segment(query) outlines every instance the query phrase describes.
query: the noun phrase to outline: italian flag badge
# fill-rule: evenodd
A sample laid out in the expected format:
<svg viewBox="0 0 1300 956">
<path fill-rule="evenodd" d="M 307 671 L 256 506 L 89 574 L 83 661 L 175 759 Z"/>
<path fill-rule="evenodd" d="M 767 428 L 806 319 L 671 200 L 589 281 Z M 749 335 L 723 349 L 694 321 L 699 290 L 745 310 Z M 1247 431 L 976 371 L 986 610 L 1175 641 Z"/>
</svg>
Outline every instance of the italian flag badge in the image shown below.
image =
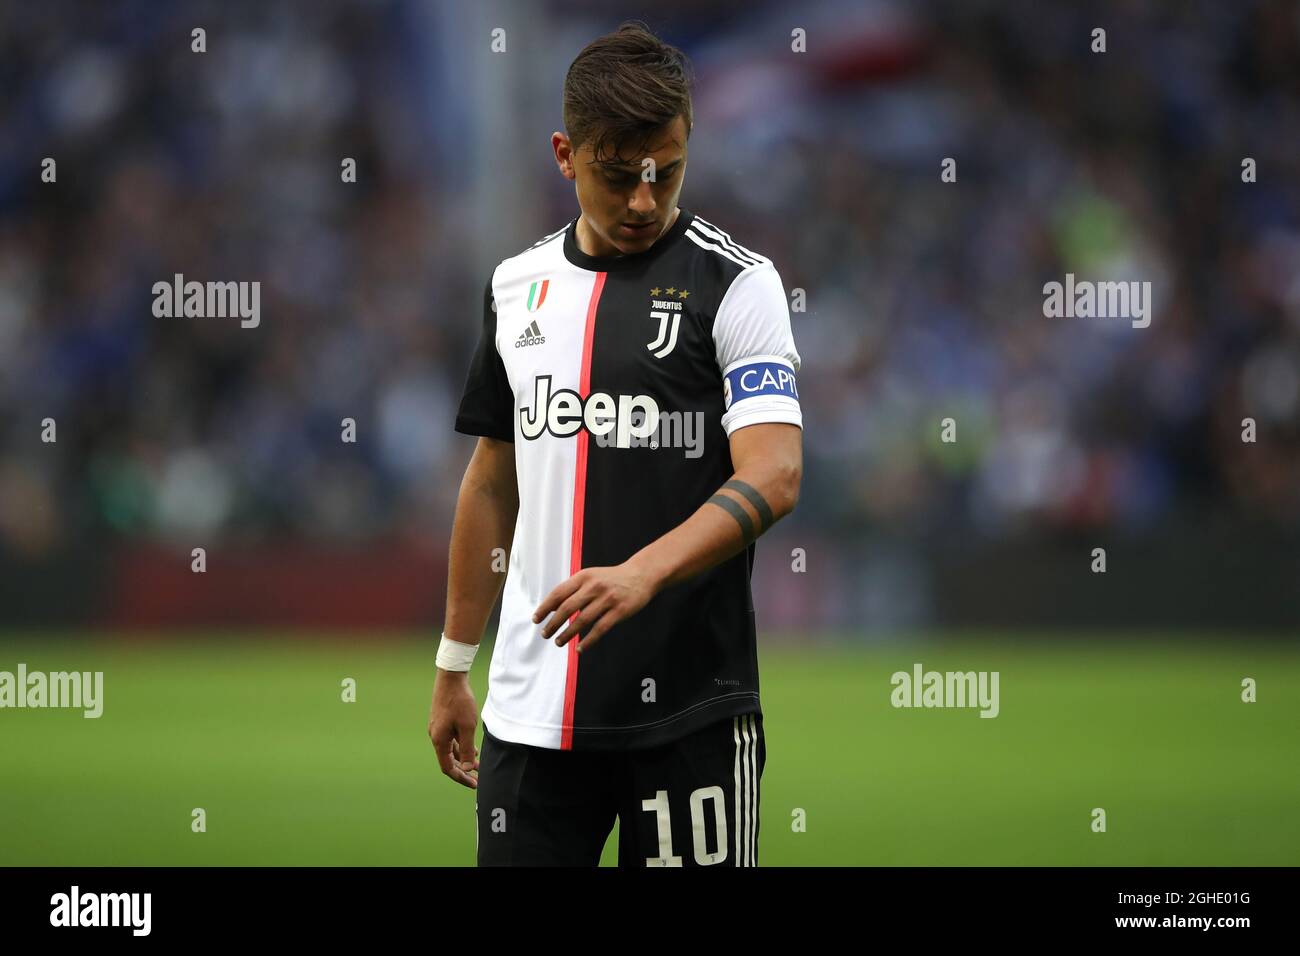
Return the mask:
<svg viewBox="0 0 1300 956">
<path fill-rule="evenodd" d="M 549 279 L 545 279 L 531 284 L 528 296 L 527 307 L 527 312 L 536 312 L 542 305 L 546 297 L 549 285 Z"/>
</svg>

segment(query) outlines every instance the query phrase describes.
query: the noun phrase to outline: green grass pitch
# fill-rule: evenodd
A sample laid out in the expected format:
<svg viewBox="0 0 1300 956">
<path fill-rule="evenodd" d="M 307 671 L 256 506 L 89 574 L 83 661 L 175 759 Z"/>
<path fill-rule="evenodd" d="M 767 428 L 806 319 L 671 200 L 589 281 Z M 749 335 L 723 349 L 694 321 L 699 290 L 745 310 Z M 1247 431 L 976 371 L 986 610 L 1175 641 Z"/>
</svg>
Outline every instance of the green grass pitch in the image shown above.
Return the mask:
<svg viewBox="0 0 1300 956">
<path fill-rule="evenodd" d="M 761 865 L 1300 865 L 1300 652 L 1295 645 L 1239 643 L 1221 635 L 1212 640 L 1078 639 L 1062 642 L 928 639 L 872 644 L 828 638 L 816 643 L 760 639 L 760 659 L 768 759 L 761 792 Z M 425 731 L 436 638 L 401 641 L 280 636 L 115 642 L 11 636 L 0 644 L 0 669 L 104 671 L 104 715 L 96 720 L 68 710 L 0 710 L 0 865 L 472 865 L 474 857 L 473 794 L 440 775 Z M 983 720 L 974 709 L 897 709 L 890 705 L 890 675 L 919 661 L 928 670 L 999 671 L 1000 715 Z M 473 681 L 480 706 L 486 690 L 486 647 Z M 191 809 L 206 809 L 207 833 L 191 832 Z M 1257 680 L 1258 702 L 1241 702 L 1241 680 Z M 341 702 L 341 681 L 357 680 L 357 702 Z M 1108 815 L 1105 834 L 1090 829 L 1095 806 Z M 617 828 L 606 847 L 604 864 L 614 863 Z"/>
</svg>

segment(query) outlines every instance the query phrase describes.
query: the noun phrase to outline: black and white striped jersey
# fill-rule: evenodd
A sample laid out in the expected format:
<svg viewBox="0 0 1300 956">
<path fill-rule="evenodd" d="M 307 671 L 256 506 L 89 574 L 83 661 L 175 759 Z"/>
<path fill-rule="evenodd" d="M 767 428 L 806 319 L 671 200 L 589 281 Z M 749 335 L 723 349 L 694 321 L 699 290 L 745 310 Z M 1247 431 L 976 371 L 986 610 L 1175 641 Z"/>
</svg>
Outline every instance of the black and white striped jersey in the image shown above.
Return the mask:
<svg viewBox="0 0 1300 956">
<path fill-rule="evenodd" d="M 591 257 L 577 247 L 574 222 L 498 265 L 485 292 L 481 335 L 455 422 L 456 431 L 514 442 L 520 504 L 481 719 L 495 737 L 558 750 L 632 749 L 667 743 L 710 722 L 760 710 L 756 638 L 750 582 L 754 545 L 696 577 L 660 591 L 641 611 L 611 628 L 589 652 L 543 640 L 531 614 L 550 590 L 584 567 L 617 565 L 694 514 L 734 473 L 727 437 L 739 427 L 766 422 L 802 423 L 795 377 L 799 365 L 783 283 L 770 260 L 737 244 L 723 231 L 681 207 L 674 223 L 649 250 L 629 256 Z"/>
</svg>

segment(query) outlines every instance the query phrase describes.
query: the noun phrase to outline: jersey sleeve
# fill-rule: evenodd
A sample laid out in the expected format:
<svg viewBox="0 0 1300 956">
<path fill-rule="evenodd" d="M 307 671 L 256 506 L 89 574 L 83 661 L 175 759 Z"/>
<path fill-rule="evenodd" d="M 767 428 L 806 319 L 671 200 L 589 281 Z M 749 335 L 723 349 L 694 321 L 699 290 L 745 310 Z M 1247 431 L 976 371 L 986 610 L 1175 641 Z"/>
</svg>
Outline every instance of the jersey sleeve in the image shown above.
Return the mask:
<svg viewBox="0 0 1300 956">
<path fill-rule="evenodd" d="M 740 273 L 732 282 L 716 312 L 713 331 L 718 363 L 723 376 L 724 410 L 721 422 L 728 436 L 738 428 L 758 423 L 777 422 L 795 424 L 802 428 L 802 419 L 795 377 L 801 363 L 792 335 L 789 310 L 782 282 L 772 262 L 764 260 Z"/>
<path fill-rule="evenodd" d="M 515 398 L 496 341 L 496 313 L 493 300 L 492 283 L 489 279 L 484 294 L 482 326 L 479 341 L 471 362 L 463 394 L 454 425 L 456 431 L 466 434 L 482 436 L 510 442 L 514 441 Z"/>
</svg>

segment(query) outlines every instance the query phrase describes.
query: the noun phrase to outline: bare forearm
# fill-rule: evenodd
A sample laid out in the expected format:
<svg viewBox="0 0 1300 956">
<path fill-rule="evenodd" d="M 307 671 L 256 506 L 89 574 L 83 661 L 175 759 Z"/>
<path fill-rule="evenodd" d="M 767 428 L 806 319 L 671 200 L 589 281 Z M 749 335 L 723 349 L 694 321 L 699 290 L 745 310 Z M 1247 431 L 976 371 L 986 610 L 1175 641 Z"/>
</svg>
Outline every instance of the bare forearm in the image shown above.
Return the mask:
<svg viewBox="0 0 1300 956">
<path fill-rule="evenodd" d="M 799 474 L 773 467 L 742 469 L 688 519 L 638 552 L 629 561 L 654 581 L 658 590 L 692 577 L 738 553 L 794 508 L 798 495 Z"/>
<path fill-rule="evenodd" d="M 444 632 L 449 639 L 468 644 L 479 643 L 504 580 L 503 570 L 510 551 L 518 508 L 517 494 L 507 488 L 495 487 L 468 471 L 459 493 L 450 541 L 447 604 Z"/>
</svg>

